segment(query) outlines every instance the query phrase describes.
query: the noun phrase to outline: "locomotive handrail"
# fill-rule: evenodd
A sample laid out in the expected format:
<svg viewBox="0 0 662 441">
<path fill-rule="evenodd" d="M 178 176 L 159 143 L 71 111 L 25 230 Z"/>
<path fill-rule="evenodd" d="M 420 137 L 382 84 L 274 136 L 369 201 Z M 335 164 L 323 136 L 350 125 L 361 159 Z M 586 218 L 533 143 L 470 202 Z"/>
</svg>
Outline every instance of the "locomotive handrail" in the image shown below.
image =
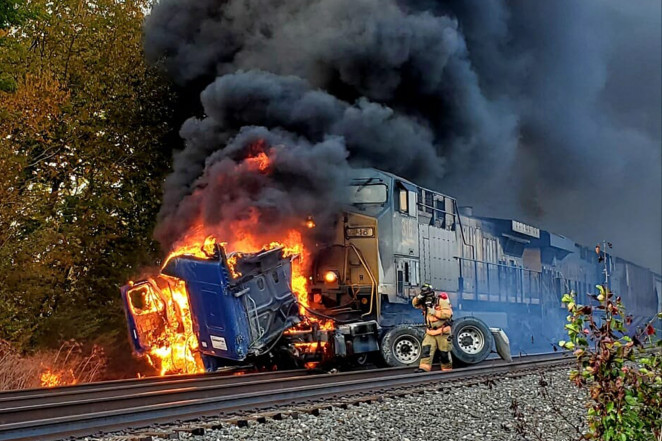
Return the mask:
<svg viewBox="0 0 662 441">
<path fill-rule="evenodd" d="M 367 264 L 364 259 L 361 252 L 354 244 L 350 243 L 349 246 L 353 249 L 369 276 L 371 280 L 371 297 L 370 310 L 366 313 L 360 317 L 363 317 L 372 313 L 375 302 L 379 302 L 379 297 L 377 292 L 377 282 L 372 272 Z M 377 319 L 379 320 L 380 312 L 380 305 L 377 305 Z"/>
<path fill-rule="evenodd" d="M 501 263 L 490 262 L 482 260 L 475 259 L 462 257 L 458 256 L 453 256 L 454 259 L 462 260 L 485 264 L 490 265 L 499 266 L 511 269 L 521 269 L 525 271 L 541 274 L 543 273 L 543 271 L 539 271 L 532 269 L 528 269 L 521 265 L 508 265 Z"/>
<path fill-rule="evenodd" d="M 443 213 L 445 215 L 451 215 L 455 217 L 459 216 L 458 215 L 457 213 L 447 211 L 444 209 L 439 208 L 429 205 L 426 204 L 422 202 L 418 202 L 417 205 L 420 207 L 429 208 L 434 211 Z"/>
<path fill-rule="evenodd" d="M 515 302 L 520 303 L 540 302 L 544 293 L 544 286 L 545 272 L 527 269 L 520 265 L 514 266 L 454 256 L 458 260 L 459 270 L 459 276 L 462 281 L 458 289 L 463 293 L 473 294 L 477 296 L 498 294 L 499 301 L 506 301 L 514 295 Z M 463 282 L 465 279 L 463 262 L 472 264 L 473 271 L 469 270 L 467 281 L 473 282 L 471 288 L 467 288 Z M 506 289 L 506 299 L 502 298 L 504 285 Z M 491 274 L 496 270 L 496 278 Z M 496 289 L 492 285 L 496 281 Z M 504 273 L 508 279 L 504 280 Z M 509 279 L 512 275 L 516 279 Z M 479 264 L 482 265 L 479 271 Z M 493 267 L 492 272 L 489 267 Z"/>
<path fill-rule="evenodd" d="M 475 254 L 475 249 L 474 245 L 468 243 L 465 237 L 462 223 L 457 204 L 457 200 L 453 199 L 453 203 L 455 211 L 457 214 L 458 219 L 458 223 L 460 227 L 461 237 L 464 244 L 466 246 L 470 247 L 472 251 L 472 258 L 476 259 L 475 258 L 476 252 Z"/>
</svg>

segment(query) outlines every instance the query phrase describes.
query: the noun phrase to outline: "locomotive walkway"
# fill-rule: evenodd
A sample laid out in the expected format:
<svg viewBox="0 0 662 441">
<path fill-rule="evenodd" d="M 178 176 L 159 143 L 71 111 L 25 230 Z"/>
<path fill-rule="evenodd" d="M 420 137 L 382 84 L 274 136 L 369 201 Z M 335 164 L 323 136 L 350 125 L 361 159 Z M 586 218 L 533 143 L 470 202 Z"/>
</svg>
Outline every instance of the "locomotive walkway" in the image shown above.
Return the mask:
<svg viewBox="0 0 662 441">
<path fill-rule="evenodd" d="M 33 439 L 46 440 L 147 426 L 151 424 L 186 420 L 206 416 L 232 415 L 245 411 L 259 411 L 329 399 L 341 400 L 345 396 L 369 395 L 406 387 L 473 379 L 489 380 L 499 376 L 562 365 L 575 361 L 571 354 L 547 354 L 515 358 L 511 364 L 499 360 L 489 360 L 478 365 L 454 370 L 449 372 L 434 371 L 429 373 L 413 374 L 413 367 L 363 370 L 331 374 L 315 374 L 302 370 L 273 372 L 232 376 L 225 374 L 211 374 L 139 379 L 88 384 L 76 386 L 0 393 L 0 440 Z"/>
</svg>

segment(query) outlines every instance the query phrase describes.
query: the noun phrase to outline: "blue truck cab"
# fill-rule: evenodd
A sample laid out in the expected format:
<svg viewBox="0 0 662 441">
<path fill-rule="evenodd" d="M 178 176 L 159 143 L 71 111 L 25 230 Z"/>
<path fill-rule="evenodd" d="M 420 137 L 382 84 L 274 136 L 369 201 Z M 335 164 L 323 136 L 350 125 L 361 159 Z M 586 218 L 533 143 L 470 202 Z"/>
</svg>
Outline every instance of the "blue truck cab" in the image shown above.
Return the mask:
<svg viewBox="0 0 662 441">
<path fill-rule="evenodd" d="M 221 359 L 226 363 L 243 361 L 248 358 L 262 355 L 269 350 L 272 343 L 282 335 L 284 331 L 296 325 L 300 320 L 296 299 L 290 288 L 291 260 L 284 257 L 281 248 L 243 256 L 237 261 L 235 270 L 242 275 L 237 278 L 230 277 L 227 259 L 221 249 L 217 248 L 216 254 L 207 258 L 183 255 L 170 259 L 157 277 L 124 286 L 121 291 L 126 311 L 130 338 L 136 353 L 142 355 L 150 351 L 152 345 L 166 345 L 159 337 L 170 323 L 186 328 L 189 316 L 192 336 L 196 340 L 192 346 L 197 349 L 208 366 L 210 360 Z M 178 304 L 170 293 L 164 292 L 172 284 L 184 285 L 190 314 L 180 312 L 173 321 L 168 319 L 168 311 Z"/>
</svg>

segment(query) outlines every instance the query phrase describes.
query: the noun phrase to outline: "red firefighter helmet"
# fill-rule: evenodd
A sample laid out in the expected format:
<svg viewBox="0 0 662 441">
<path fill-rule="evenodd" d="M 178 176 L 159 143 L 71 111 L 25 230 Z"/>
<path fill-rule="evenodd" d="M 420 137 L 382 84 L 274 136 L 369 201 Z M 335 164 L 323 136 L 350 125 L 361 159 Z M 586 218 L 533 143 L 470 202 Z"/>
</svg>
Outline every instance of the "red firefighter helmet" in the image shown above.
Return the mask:
<svg viewBox="0 0 662 441">
<path fill-rule="evenodd" d="M 445 292 L 440 292 L 438 296 L 440 296 L 438 297 L 444 300 L 448 300 L 449 297 L 447 293 Z"/>
</svg>

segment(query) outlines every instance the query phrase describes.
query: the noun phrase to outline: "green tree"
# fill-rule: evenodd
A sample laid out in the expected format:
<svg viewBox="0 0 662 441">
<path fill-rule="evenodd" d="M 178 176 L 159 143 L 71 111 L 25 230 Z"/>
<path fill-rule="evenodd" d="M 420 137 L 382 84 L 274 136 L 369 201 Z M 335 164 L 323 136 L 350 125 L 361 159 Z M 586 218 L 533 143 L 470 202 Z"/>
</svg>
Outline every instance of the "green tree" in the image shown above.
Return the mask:
<svg viewBox="0 0 662 441">
<path fill-rule="evenodd" d="M 141 27 L 148 0 L 33 0 L 29 5 L 40 14 L 11 21 L 15 29 L 1 37 L 6 43 L 0 45 L 0 70 L 15 80 L 16 88 L 0 92 L 0 338 L 9 339 L 22 349 L 43 345 L 56 346 L 62 338 L 124 338 L 124 317 L 119 302 L 119 284 L 155 258 L 158 249 L 151 236 L 159 204 L 161 182 L 168 169 L 170 152 L 163 148 L 164 138 L 171 132 L 172 98 L 168 82 L 143 60 Z"/>
</svg>

